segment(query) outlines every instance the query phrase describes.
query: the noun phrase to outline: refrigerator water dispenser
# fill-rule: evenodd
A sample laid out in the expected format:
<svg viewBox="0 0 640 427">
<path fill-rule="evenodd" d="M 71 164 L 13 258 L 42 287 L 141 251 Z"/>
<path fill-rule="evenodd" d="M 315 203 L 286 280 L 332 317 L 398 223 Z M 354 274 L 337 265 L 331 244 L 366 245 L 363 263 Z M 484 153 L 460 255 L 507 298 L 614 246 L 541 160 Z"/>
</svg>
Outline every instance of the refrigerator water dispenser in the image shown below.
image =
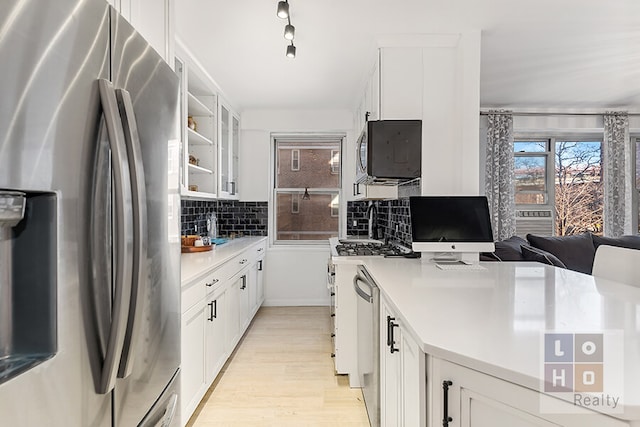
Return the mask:
<svg viewBox="0 0 640 427">
<path fill-rule="evenodd" d="M 7 381 L 53 356 L 57 349 L 56 316 L 56 194 L 36 192 L 33 193 L 0 189 L 0 383 Z"/>
</svg>

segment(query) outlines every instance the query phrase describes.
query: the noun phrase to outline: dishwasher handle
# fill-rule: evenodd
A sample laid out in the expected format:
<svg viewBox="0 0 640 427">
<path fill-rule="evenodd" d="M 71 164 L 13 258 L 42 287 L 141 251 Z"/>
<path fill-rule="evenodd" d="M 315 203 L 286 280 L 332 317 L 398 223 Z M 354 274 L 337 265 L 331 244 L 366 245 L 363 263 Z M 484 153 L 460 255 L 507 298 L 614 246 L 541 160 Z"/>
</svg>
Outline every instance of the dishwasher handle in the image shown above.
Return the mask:
<svg viewBox="0 0 640 427">
<path fill-rule="evenodd" d="M 354 277 L 353 282 L 354 288 L 357 294 L 362 298 L 369 303 L 373 303 L 373 288 L 364 277 L 357 273 Z M 367 294 L 358 284 L 358 282 L 361 282 L 368 286 L 372 294 Z"/>
</svg>

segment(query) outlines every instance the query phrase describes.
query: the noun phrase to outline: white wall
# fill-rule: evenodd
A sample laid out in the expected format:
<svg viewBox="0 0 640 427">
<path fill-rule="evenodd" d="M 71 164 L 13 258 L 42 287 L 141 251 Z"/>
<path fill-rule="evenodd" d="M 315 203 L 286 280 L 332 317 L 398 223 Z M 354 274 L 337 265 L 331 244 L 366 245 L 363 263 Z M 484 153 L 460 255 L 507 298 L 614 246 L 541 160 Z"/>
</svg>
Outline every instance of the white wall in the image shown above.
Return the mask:
<svg viewBox="0 0 640 427">
<path fill-rule="evenodd" d="M 271 134 L 296 133 L 344 133 L 349 138 L 353 138 L 353 118 L 351 112 L 344 110 L 245 110 L 241 116 L 240 182 L 239 189 L 242 200 L 251 201 L 269 201 L 272 188 L 271 141 Z M 330 298 L 326 283 L 326 267 L 329 256 L 329 247 L 328 242 L 319 246 L 274 246 L 271 241 L 266 254 L 265 300 L 264 305 L 329 305 Z M 344 196 L 340 202 L 345 207 Z M 269 230 L 270 236 L 274 230 Z"/>
</svg>

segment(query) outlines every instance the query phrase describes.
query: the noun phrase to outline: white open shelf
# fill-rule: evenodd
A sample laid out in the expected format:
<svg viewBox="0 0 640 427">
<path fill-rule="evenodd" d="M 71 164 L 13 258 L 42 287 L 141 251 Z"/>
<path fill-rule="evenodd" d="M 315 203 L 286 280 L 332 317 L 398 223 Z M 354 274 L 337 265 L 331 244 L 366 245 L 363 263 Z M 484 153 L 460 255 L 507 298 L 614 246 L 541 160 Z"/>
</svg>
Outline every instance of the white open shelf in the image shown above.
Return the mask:
<svg viewBox="0 0 640 427">
<path fill-rule="evenodd" d="M 208 145 L 213 146 L 213 141 L 197 132 L 192 130 L 191 128 L 187 128 L 187 132 L 189 143 L 189 144 L 198 145 Z"/>
<path fill-rule="evenodd" d="M 187 97 L 188 105 L 188 109 L 189 115 L 194 116 L 203 116 L 212 117 L 215 115 L 209 107 L 208 107 L 195 96 L 189 92 Z"/>
<path fill-rule="evenodd" d="M 189 172 L 191 173 L 202 174 L 213 174 L 212 170 L 188 163 Z"/>
</svg>

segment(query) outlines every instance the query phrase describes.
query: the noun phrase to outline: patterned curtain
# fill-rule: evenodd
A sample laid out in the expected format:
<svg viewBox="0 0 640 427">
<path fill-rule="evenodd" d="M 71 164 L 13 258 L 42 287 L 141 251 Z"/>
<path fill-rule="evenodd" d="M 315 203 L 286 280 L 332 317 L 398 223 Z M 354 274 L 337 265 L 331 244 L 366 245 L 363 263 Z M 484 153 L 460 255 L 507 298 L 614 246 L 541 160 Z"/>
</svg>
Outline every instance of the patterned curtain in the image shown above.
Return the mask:
<svg viewBox="0 0 640 427">
<path fill-rule="evenodd" d="M 630 208 L 626 203 L 626 196 L 627 186 L 625 181 L 626 171 L 625 153 L 629 139 L 629 121 L 627 112 L 608 112 L 604 117 L 603 165 L 604 169 L 604 235 L 612 237 L 617 237 L 625 234 L 625 219 Z"/>
<path fill-rule="evenodd" d="M 488 199 L 490 211 L 491 211 L 494 240 L 504 240 L 514 235 L 516 230 L 515 216 L 513 134 L 513 117 L 511 112 L 501 110 L 488 113 L 487 150 L 485 184 L 485 193 Z"/>
</svg>

